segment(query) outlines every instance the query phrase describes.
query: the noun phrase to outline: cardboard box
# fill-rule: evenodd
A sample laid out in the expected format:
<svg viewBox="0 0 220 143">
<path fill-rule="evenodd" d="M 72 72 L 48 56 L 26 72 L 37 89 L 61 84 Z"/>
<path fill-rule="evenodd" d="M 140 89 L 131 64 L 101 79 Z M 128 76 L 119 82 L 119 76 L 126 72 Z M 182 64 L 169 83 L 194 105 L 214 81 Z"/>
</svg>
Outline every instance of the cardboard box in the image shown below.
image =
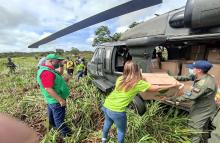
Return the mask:
<svg viewBox="0 0 220 143">
<path fill-rule="evenodd" d="M 156 69 L 151 69 L 151 73 L 167 73 L 167 71 L 163 69 L 158 69 L 160 68 Z"/>
<path fill-rule="evenodd" d="M 161 85 L 166 86 L 164 85 L 169 85 L 174 84 L 179 82 L 172 77 L 165 73 L 161 74 L 163 73 L 143 73 L 142 75 L 144 80 L 152 84 L 153 85 Z M 152 99 L 156 100 L 160 100 L 162 98 L 172 96 L 178 95 L 179 89 L 178 85 L 177 87 L 173 87 L 166 90 L 165 90 L 158 92 L 153 92 L 147 91 L 143 93 L 141 93 L 141 97 L 145 100 L 152 100 Z"/>
<path fill-rule="evenodd" d="M 208 57 L 208 61 L 212 62 L 216 62 L 220 63 L 220 49 L 219 48 L 215 48 L 210 50 L 209 49 Z"/>
<path fill-rule="evenodd" d="M 166 70 L 167 73 L 168 71 L 175 75 L 178 75 L 180 72 L 180 63 L 181 65 L 180 61 L 176 60 L 171 60 L 169 61 L 161 62 L 161 69 Z"/>
<path fill-rule="evenodd" d="M 189 51 L 189 55 L 190 55 L 189 59 L 196 60 L 204 59 L 204 56 L 206 51 L 206 47 L 203 45 L 196 45 L 198 46 L 193 46 L 189 49 L 191 49 L 191 51 Z"/>
</svg>

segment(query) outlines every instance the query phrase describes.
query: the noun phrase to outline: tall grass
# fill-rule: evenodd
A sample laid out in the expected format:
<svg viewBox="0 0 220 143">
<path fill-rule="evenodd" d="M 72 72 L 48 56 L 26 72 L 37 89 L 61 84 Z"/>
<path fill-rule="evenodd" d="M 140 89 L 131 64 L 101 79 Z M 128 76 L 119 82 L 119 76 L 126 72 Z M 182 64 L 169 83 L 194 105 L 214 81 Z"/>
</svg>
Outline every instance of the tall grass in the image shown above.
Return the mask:
<svg viewBox="0 0 220 143">
<path fill-rule="evenodd" d="M 73 78 L 69 81 L 69 86 L 71 90 L 71 96 L 67 101 L 67 109 L 66 122 L 73 132 L 72 136 L 61 140 L 59 137 L 59 133 L 55 130 L 50 130 L 49 132 L 48 126 L 46 106 L 43 100 L 43 97 L 38 89 L 34 88 L 35 77 L 36 73 L 36 67 L 37 61 L 33 58 L 16 58 L 15 63 L 19 66 L 15 74 L 7 74 L 7 69 L 2 68 L 1 75 L 2 80 L 0 82 L 1 83 L 0 96 L 1 103 L 0 108 L 0 112 L 5 112 L 10 114 L 17 118 L 18 118 L 25 122 L 37 132 L 41 138 L 41 143 L 55 143 L 59 142 L 70 143 L 97 143 L 101 141 L 102 128 L 104 120 L 104 116 L 100 109 L 106 96 L 97 90 L 91 83 L 87 76 L 78 82 Z M 183 115 L 179 114 L 178 110 L 172 109 L 168 110 L 158 102 L 154 102 L 146 104 L 147 112 L 142 116 L 137 115 L 133 111 L 128 109 L 127 113 L 128 119 L 128 126 L 125 141 L 128 143 L 185 143 L 190 142 L 189 137 L 192 132 L 186 125 L 188 119 Z M 114 125 L 110 132 L 109 142 L 113 143 L 117 142 L 117 131 Z"/>
</svg>

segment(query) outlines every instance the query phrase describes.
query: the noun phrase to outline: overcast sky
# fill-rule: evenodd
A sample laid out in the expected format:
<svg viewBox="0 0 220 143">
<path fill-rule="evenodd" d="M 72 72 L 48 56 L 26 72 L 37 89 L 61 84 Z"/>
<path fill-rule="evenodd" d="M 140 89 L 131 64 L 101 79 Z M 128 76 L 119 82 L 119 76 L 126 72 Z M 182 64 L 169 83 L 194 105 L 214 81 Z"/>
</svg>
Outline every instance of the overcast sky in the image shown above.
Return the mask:
<svg viewBox="0 0 220 143">
<path fill-rule="evenodd" d="M 59 39 L 49 43 L 41 46 L 37 49 L 31 49 L 27 48 L 28 45 L 33 43 L 48 35 L 79 21 L 94 15 L 98 13 L 121 4 L 126 2 L 130 0 L 0 0 L 0 20 L 1 18 L 0 27 L 0 52 L 21 52 L 42 51 L 46 51 L 53 50 L 59 48 L 66 50 L 70 50 L 72 46 L 82 50 L 91 50 L 95 49 L 91 45 L 92 41 L 94 37 L 94 32 L 96 28 L 102 25 L 105 25 L 109 27 L 112 33 L 117 32 L 121 32 L 125 31 L 130 24 L 135 21 L 141 21 L 146 20 L 153 17 L 155 13 L 160 14 L 164 13 L 171 10 L 184 6 L 186 4 L 186 0 L 163 0 L 163 4 L 152 7 L 135 12 L 119 17 L 101 23 L 65 36 Z"/>
</svg>

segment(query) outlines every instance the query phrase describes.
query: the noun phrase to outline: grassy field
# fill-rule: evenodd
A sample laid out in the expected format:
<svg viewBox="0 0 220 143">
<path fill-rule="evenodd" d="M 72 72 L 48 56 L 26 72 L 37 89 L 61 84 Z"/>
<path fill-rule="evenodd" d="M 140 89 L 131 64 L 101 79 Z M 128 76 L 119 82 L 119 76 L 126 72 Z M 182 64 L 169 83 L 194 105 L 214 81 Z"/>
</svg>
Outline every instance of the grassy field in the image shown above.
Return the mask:
<svg viewBox="0 0 220 143">
<path fill-rule="evenodd" d="M 48 131 L 47 115 L 46 106 L 43 100 L 43 97 L 38 88 L 36 88 L 36 66 L 38 61 L 33 57 L 28 57 L 24 58 L 14 58 L 13 60 L 18 67 L 15 74 L 8 74 L 8 70 L 5 65 L 7 59 L 0 59 L 0 78 L 1 76 L 0 85 L 1 85 L 0 92 L 0 112 L 5 112 L 25 122 L 36 131 L 41 139 L 41 143 L 57 143 L 61 142 L 70 143 L 100 143 L 102 127 L 104 119 L 103 115 L 100 109 L 103 101 L 106 95 L 101 93 L 92 85 L 90 80 L 88 77 L 84 77 L 80 82 L 76 82 L 74 77 L 70 79 L 69 83 L 68 83 L 71 90 L 71 96 L 67 101 L 67 109 L 66 123 L 70 126 L 73 131 L 73 135 L 71 137 L 67 137 L 63 140 L 59 139 L 59 136 L 57 132 L 53 130 Z M 174 109 L 164 112 L 164 108 L 158 103 L 147 103 L 147 112 L 141 117 L 133 112 L 132 110 L 128 110 L 128 125 L 126 137 L 126 143 L 185 143 L 190 142 L 189 137 L 191 134 L 191 130 L 186 126 L 187 118 L 178 114 L 178 111 Z M 117 133 L 115 127 L 110 130 L 110 138 L 109 142 L 112 143 L 117 142 Z"/>
</svg>

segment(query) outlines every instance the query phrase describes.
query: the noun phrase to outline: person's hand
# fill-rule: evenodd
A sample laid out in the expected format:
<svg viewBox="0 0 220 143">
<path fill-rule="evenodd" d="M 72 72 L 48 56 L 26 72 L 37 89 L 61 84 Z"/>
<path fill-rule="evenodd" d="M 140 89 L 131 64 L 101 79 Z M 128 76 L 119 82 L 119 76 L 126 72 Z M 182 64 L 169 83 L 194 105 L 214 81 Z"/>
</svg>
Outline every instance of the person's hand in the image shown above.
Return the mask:
<svg viewBox="0 0 220 143">
<path fill-rule="evenodd" d="M 185 91 L 184 94 L 184 96 L 188 97 L 191 96 L 191 92 L 189 91 Z"/>
<path fill-rule="evenodd" d="M 66 101 L 65 100 L 61 98 L 59 101 L 59 102 L 61 106 L 61 107 L 66 106 Z"/>
<path fill-rule="evenodd" d="M 180 83 L 177 81 L 169 86 L 171 87 L 169 88 L 173 87 L 180 86 Z"/>
<path fill-rule="evenodd" d="M 0 133 L 1 131 L 0 138 L 0 143 L 38 143 L 40 142 L 38 137 L 35 131 L 29 127 L 21 121 L 18 120 L 6 114 L 0 113 Z"/>
<path fill-rule="evenodd" d="M 187 99 L 183 96 L 180 96 L 176 98 L 176 101 L 181 102 L 185 101 Z"/>
<path fill-rule="evenodd" d="M 166 100 L 174 101 L 175 103 L 176 99 L 177 98 L 180 96 L 170 96 L 172 97 L 168 97 Z"/>
<path fill-rule="evenodd" d="M 170 71 L 168 69 L 167 74 L 170 76 L 174 76 L 174 74 Z"/>
<path fill-rule="evenodd" d="M 218 97 L 216 100 L 216 104 L 220 106 L 220 99 Z"/>
</svg>

